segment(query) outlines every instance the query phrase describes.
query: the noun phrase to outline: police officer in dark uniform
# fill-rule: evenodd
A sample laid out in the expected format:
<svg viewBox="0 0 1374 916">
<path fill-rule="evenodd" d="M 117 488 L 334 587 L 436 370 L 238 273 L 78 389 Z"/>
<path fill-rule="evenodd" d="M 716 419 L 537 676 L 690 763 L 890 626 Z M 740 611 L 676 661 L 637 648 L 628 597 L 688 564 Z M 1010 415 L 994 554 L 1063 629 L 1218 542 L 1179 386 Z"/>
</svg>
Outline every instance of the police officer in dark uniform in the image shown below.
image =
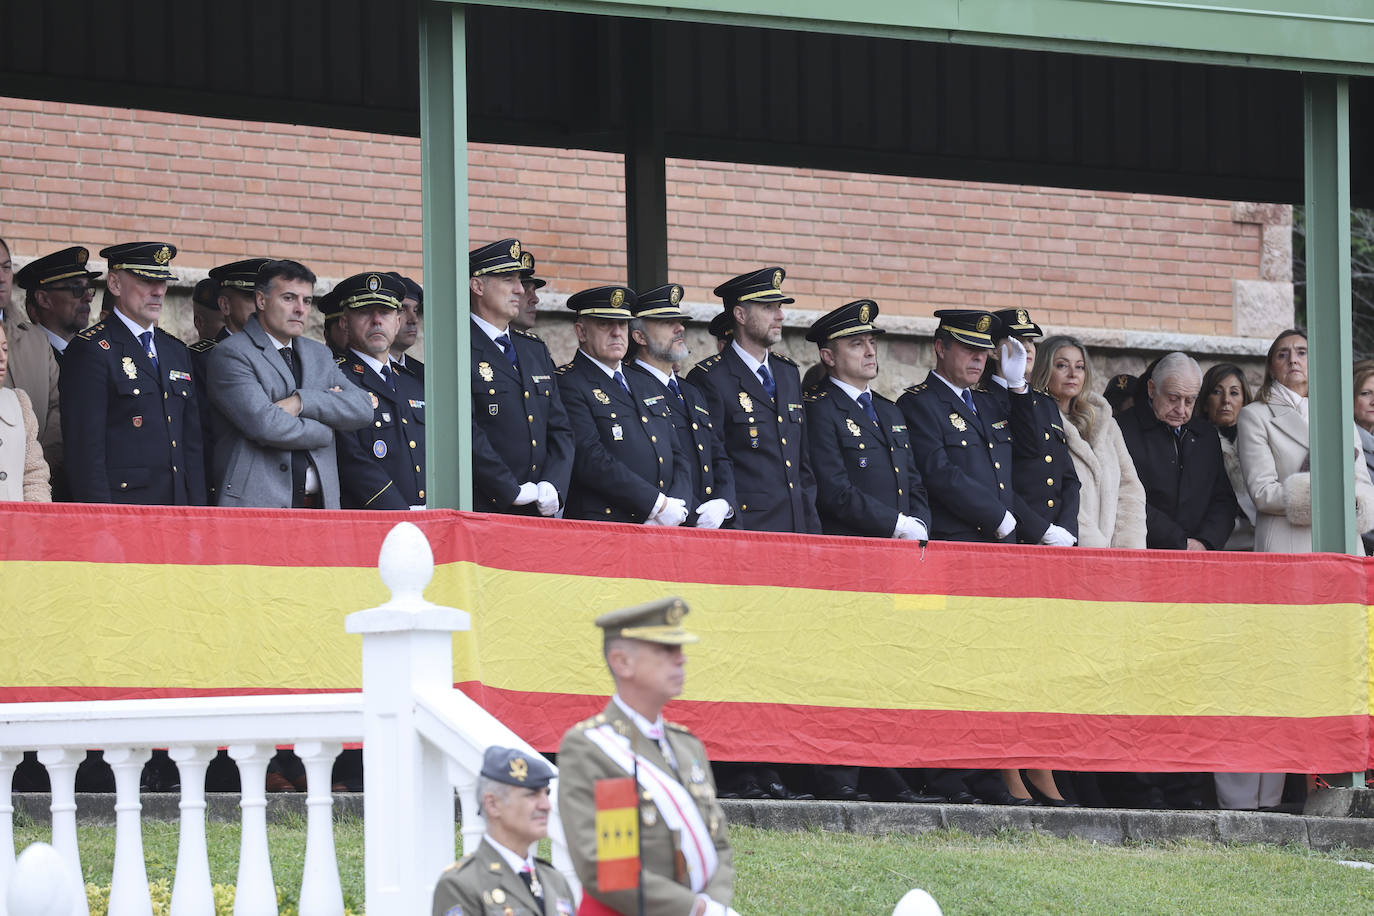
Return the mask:
<svg viewBox="0 0 1374 916">
<path fill-rule="evenodd" d="M 688 525 L 706 528 L 718 528 L 733 521 L 734 486 L 732 470 L 721 439 L 714 431 L 705 397 L 693 384 L 677 376 L 675 367 L 683 362 L 689 354 L 685 340 L 685 313 L 680 309 L 684 291 L 678 284 L 666 284 L 638 295 L 630 328 L 630 352 L 633 360 L 627 364 L 630 373 L 643 378 L 655 393 L 666 395 L 677 436 L 677 448 L 687 456 L 692 476 L 692 497 L 688 504 Z"/>
<path fill-rule="evenodd" d="M 390 350 L 399 327 L 404 284 L 394 276 L 376 270 L 356 274 L 338 283 L 332 292 L 348 332 L 349 351 L 337 361 L 344 376 L 370 394 L 374 422 L 359 430 L 335 432 L 342 508 L 369 509 L 404 509 L 425 504 L 424 439 L 424 387 L 417 377 L 399 369 L 390 358 Z"/>
<path fill-rule="evenodd" d="M 327 293 L 316 298 L 314 304 L 321 312 L 324 317 L 323 326 L 324 341 L 336 359 L 346 356 L 348 352 L 347 339 L 347 329 L 342 321 L 344 313 L 339 304 L 339 298 L 333 289 Z"/>
<path fill-rule="evenodd" d="M 893 402 L 873 392 L 868 385 L 878 375 L 877 336 L 885 332 L 872 323 L 880 311 L 874 300 L 862 299 L 837 308 L 813 323 L 806 338 L 817 344 L 829 377 L 807 399 L 810 455 L 817 482 L 817 505 L 824 533 L 927 541 L 930 513 L 925 490 L 914 459 L 905 417 Z"/>
<path fill-rule="evenodd" d="M 1080 483 L 1075 470 L 1056 401 L 1047 392 L 1028 389 L 1029 409 L 1011 413 L 1006 380 L 1000 373 L 997 361 L 990 359 L 983 386 L 1002 402 L 1002 410 L 1011 416 L 1013 443 L 1013 489 L 1015 493 L 1018 542 L 1072 547 L 1077 541 Z M 993 313 L 1006 336 L 1019 338 L 1027 352 L 1026 376 L 1034 365 L 1036 339 L 1043 336 L 1040 328 L 1032 321 L 1026 308 L 1004 309 Z"/>
<path fill-rule="evenodd" d="M 515 329 L 510 323 L 518 313 L 523 296 L 521 248 L 517 239 L 507 239 L 478 248 L 469 254 L 471 330 L 470 345 L 473 397 L 473 454 L 474 505 L 478 510 L 553 517 L 566 499 L 573 464 L 574 442 L 549 349 L 535 334 Z"/>
<path fill-rule="evenodd" d="M 631 380 L 622 363 L 628 345 L 628 325 L 636 299 L 634 292 L 623 286 L 602 286 L 570 295 L 566 306 L 577 313 L 574 329 L 580 345 L 571 362 L 558 368 L 560 390 L 574 434 L 576 451 L 565 516 L 569 518 L 678 526 L 687 519 L 692 477 L 686 454 L 678 446 L 668 395 L 638 376 Z"/>
<path fill-rule="evenodd" d="M 399 329 L 392 346 L 391 359 L 401 370 L 411 375 L 423 384 L 424 378 L 424 364 L 406 352 L 417 342 L 423 309 L 424 293 L 422 287 L 412 279 L 393 271 L 387 274 L 404 286 L 405 294 L 401 301 Z"/>
<path fill-rule="evenodd" d="M 734 327 L 733 340 L 718 354 L 699 362 L 688 377 L 707 397 L 713 425 L 722 438 L 733 469 L 736 492 L 737 526 L 743 529 L 812 533 L 822 531 L 815 507 L 816 488 L 808 454 L 800 373 L 794 361 L 768 350 L 781 340 L 782 305 L 795 302 L 781 290 L 785 273 L 781 267 L 769 267 L 735 277 L 713 290 L 723 301 Z"/>
<path fill-rule="evenodd" d="M 219 343 L 231 334 L 240 332 L 249 318 L 256 313 L 255 283 L 259 269 L 272 259 L 264 257 L 253 257 L 218 266 L 209 271 L 209 277 L 218 284 L 217 304 L 225 319 L 225 327 L 214 339 Z"/>
<path fill-rule="evenodd" d="M 937 540 L 1014 541 L 1015 530 L 1011 419 L 998 398 L 977 386 L 997 333 L 997 319 L 988 312 L 973 310 L 942 310 L 934 313 L 940 321 L 935 338 L 936 365 L 924 382 L 908 388 L 898 401 L 911 433 L 911 445 L 930 498 L 932 513 L 931 536 Z M 1014 409 L 1026 402 L 1023 351 L 1020 374 L 1013 372 L 1013 360 L 1003 359 L 1003 368 L 1021 388 L 1008 396 Z M 1013 337 L 1014 350 L 1023 350 Z"/>
<path fill-rule="evenodd" d="M 15 274 L 14 283 L 26 291 L 25 306 L 32 320 L 43 332 L 51 345 L 55 359 L 60 364 L 69 341 L 87 326 L 94 292 L 93 281 L 101 276 L 100 272 L 87 270 L 89 252 L 85 247 L 73 246 L 35 259 Z"/>
<path fill-rule="evenodd" d="M 715 340 L 717 353 L 721 352 L 724 348 L 733 338 L 734 331 L 732 314 L 726 310 L 714 315 L 708 324 L 708 332 Z"/>
<path fill-rule="evenodd" d="M 60 379 L 68 483 L 74 501 L 162 505 L 204 505 L 207 498 L 196 382 L 189 352 L 182 342 L 156 327 L 171 272 L 169 265 L 177 250 L 164 242 L 138 242 L 107 247 L 100 253 L 108 262 L 107 286 L 118 297 L 118 306 L 107 319 L 78 334 L 67 348 Z"/>
<path fill-rule="evenodd" d="M 523 268 L 521 277 L 524 293 L 519 314 L 511 322 L 513 326 L 521 330 L 533 331 L 537 318 L 537 309 L 539 302 L 538 290 L 547 285 L 547 281 L 535 276 L 535 258 L 529 250 L 523 250 L 521 257 Z"/>
</svg>

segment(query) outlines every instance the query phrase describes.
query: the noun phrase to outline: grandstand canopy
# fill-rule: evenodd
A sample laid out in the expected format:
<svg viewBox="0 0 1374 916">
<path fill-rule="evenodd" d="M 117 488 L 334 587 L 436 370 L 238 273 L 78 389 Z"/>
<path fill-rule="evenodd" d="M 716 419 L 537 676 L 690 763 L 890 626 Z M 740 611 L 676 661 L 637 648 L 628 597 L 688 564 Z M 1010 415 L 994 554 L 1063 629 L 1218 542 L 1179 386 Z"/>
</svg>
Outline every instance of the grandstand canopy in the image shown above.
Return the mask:
<svg viewBox="0 0 1374 916">
<path fill-rule="evenodd" d="M 1351 202 L 1374 206 L 1374 16 L 1364 0 L 680 0 L 671 6 L 626 0 L 478 0 L 464 5 L 436 0 L 44 0 L 0 0 L 0 92 L 33 98 L 422 135 L 425 167 L 426 288 L 431 302 L 463 301 L 461 253 L 467 249 L 465 143 L 475 141 L 615 151 L 626 154 L 630 282 L 650 282 L 667 272 L 663 157 L 711 159 L 877 173 L 1308 204 L 1309 296 L 1314 362 L 1314 440 L 1350 446 L 1348 225 L 1341 220 Z M 468 420 L 466 320 L 432 307 L 428 313 L 431 502 L 456 506 L 469 498 L 459 431 Z M 1344 472 L 1313 485 L 1319 517 L 1347 513 L 1355 501 Z M 1331 448 L 1330 471 L 1342 467 L 1341 451 Z M 1329 468 L 1318 447 L 1313 470 Z"/>
</svg>

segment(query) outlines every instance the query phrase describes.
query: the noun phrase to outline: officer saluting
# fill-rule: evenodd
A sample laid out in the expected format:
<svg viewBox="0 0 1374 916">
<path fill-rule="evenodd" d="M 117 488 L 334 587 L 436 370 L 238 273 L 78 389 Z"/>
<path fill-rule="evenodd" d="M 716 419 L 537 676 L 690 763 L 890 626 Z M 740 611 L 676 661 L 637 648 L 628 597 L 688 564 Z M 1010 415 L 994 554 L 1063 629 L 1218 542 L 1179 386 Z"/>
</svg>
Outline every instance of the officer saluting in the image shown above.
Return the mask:
<svg viewBox="0 0 1374 916">
<path fill-rule="evenodd" d="M 204 505 L 207 499 L 196 385 L 189 352 L 182 342 L 156 327 L 171 271 L 168 265 L 177 252 L 174 246 L 161 242 L 139 242 L 113 246 L 100 251 L 108 264 L 107 286 L 119 299 L 109 318 L 74 336 L 65 353 L 60 381 L 67 476 L 73 501 L 153 505 Z"/>
<path fill-rule="evenodd" d="M 732 465 L 736 490 L 738 525 L 741 529 L 819 533 L 821 529 L 815 506 L 815 482 L 809 462 L 800 375 L 795 362 L 768 349 L 781 340 L 783 314 L 781 306 L 796 301 L 781 292 L 785 273 L 781 267 L 769 267 L 738 276 L 715 288 L 714 295 L 721 297 L 734 325 L 733 339 L 719 353 L 696 364 L 688 379 L 704 392 L 710 407 L 712 423 L 723 441 Z"/>
<path fill-rule="evenodd" d="M 817 504 L 824 533 L 927 540 L 930 514 L 925 491 L 912 451 L 905 418 L 893 402 L 871 391 L 869 384 L 878 374 L 876 337 L 884 332 L 872 323 L 880 311 L 874 300 L 862 299 L 837 308 L 812 324 L 806 339 L 818 344 L 820 356 L 830 375 L 807 400 L 810 455 L 817 482 Z"/>
<path fill-rule="evenodd" d="M 478 800 L 487 828 L 477 849 L 446 869 L 435 888 L 432 916 L 478 916 L 488 912 L 516 914 L 534 913 L 543 916 L 572 916 L 573 896 L 565 878 L 549 862 L 531 856 L 531 846 L 546 835 L 550 809 L 549 784 L 556 774 L 541 756 L 493 745 L 485 751 L 478 784 Z"/>
<path fill-rule="evenodd" d="M 546 345 L 534 334 L 514 328 L 510 322 L 519 314 L 524 295 L 520 241 L 515 239 L 506 239 L 477 249 L 469 253 L 473 411 L 472 443 L 475 508 L 482 510 L 554 517 L 567 494 L 574 453 L 573 436 L 559 392 L 553 362 Z"/>
<path fill-rule="evenodd" d="M 622 286 L 605 286 L 574 293 L 566 306 L 577 313 L 574 329 L 580 345 L 572 361 L 558 369 L 559 386 L 574 434 L 575 454 L 566 518 L 657 524 L 673 527 L 686 521 L 691 493 L 691 476 L 686 454 L 677 445 L 668 395 L 638 375 L 632 382 L 621 363 L 628 344 L 628 324 L 636 298 L 634 292 Z"/>
<path fill-rule="evenodd" d="M 325 308 L 340 310 L 348 333 L 348 351 L 336 360 L 343 375 L 368 393 L 373 409 L 372 423 L 360 429 L 336 431 L 342 508 L 375 509 L 403 509 L 424 504 L 424 387 L 418 377 L 400 370 L 390 359 L 390 349 L 399 330 L 402 300 L 407 290 L 401 278 L 375 270 L 357 274 L 340 282 L 331 293 L 333 302 Z"/>
<path fill-rule="evenodd" d="M 629 364 L 632 376 L 643 379 L 654 392 L 665 396 L 676 432 L 678 450 L 687 456 L 692 478 L 691 497 L 687 504 L 689 525 L 705 528 L 718 528 L 733 516 L 734 489 L 732 468 L 719 436 L 715 434 L 705 396 L 692 384 L 677 376 L 676 368 L 689 354 L 685 339 L 685 313 L 680 309 L 685 290 L 677 284 L 666 284 L 638 295 L 630 328 L 633 362 Z"/>
<path fill-rule="evenodd" d="M 560 767 L 559 810 L 573 863 L 584 892 L 581 914 L 690 914 L 694 916 L 725 916 L 736 913 L 730 908 L 735 874 L 723 810 L 718 802 L 704 745 L 684 728 L 664 721 L 661 708 L 683 691 L 685 659 L 682 646 L 699 641 L 681 625 L 689 607 L 680 598 L 666 598 L 604 614 L 594 621 L 603 631 L 603 653 L 617 690 L 603 712 L 572 727 L 565 735 L 557 755 Z M 641 889 L 602 889 L 599 883 L 596 783 L 637 776 Z"/>
</svg>

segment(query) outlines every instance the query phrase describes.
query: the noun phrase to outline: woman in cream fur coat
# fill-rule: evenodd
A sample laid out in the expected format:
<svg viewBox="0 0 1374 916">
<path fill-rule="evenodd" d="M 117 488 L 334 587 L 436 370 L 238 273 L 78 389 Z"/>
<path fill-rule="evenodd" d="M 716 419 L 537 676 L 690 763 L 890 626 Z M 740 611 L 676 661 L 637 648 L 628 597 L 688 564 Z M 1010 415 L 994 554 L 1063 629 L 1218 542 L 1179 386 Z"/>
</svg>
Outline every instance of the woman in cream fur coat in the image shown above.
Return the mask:
<svg viewBox="0 0 1374 916">
<path fill-rule="evenodd" d="M 1145 493 L 1110 407 L 1104 397 L 1094 391 L 1088 353 L 1079 341 L 1069 336 L 1054 336 L 1041 343 L 1030 384 L 1048 392 L 1056 399 L 1061 413 L 1067 442 L 1081 485 L 1078 534 L 1080 546 L 1143 549 L 1146 545 Z"/>
<path fill-rule="evenodd" d="M 1266 379 L 1254 402 L 1242 408 L 1238 424 L 1237 447 L 1247 489 L 1256 507 L 1255 552 L 1305 553 L 1311 551 L 1311 513 L 1308 426 L 1307 369 L 1307 341 L 1303 331 L 1284 331 L 1271 345 L 1266 365 Z M 1374 486 L 1358 444 L 1352 453 L 1358 533 L 1374 528 Z"/>
</svg>

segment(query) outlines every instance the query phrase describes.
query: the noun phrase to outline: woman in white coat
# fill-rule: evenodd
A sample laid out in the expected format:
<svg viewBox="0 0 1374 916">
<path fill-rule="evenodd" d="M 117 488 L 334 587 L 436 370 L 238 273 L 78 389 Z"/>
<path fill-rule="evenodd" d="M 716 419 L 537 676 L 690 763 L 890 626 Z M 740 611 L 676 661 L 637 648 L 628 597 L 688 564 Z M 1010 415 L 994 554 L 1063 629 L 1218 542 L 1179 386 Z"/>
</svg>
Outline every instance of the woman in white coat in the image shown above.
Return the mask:
<svg viewBox="0 0 1374 916">
<path fill-rule="evenodd" d="M 1256 506 L 1255 552 L 1307 553 L 1311 551 L 1311 515 L 1308 430 L 1307 338 L 1301 330 L 1288 330 L 1279 335 L 1270 348 L 1266 363 L 1266 378 L 1254 401 L 1241 410 L 1238 425 L 1237 448 L 1248 493 Z M 1374 485 L 1358 445 L 1350 457 L 1354 477 L 1358 533 L 1362 533 L 1374 525 Z"/>
<path fill-rule="evenodd" d="M 1241 408 L 1238 422 L 1237 447 L 1246 489 L 1256 509 L 1254 551 L 1259 552 L 1300 553 L 1311 552 L 1310 458 L 1308 432 L 1308 353 L 1306 333 L 1293 329 L 1282 332 L 1269 347 L 1264 381 L 1253 402 Z M 1222 808 L 1245 809 L 1268 808 L 1280 804 L 1285 778 L 1281 773 L 1216 773 L 1218 803 Z M 1374 518 L 1374 486 L 1358 444 L 1350 457 L 1355 483 L 1357 525 L 1362 533 Z"/>
<path fill-rule="evenodd" d="M 1047 391 L 1058 402 L 1067 442 L 1080 483 L 1079 546 L 1142 549 L 1146 546 L 1145 493 L 1107 400 L 1094 391 L 1088 352 L 1076 338 L 1059 335 L 1042 341 L 1030 381 L 1035 388 Z"/>
</svg>

